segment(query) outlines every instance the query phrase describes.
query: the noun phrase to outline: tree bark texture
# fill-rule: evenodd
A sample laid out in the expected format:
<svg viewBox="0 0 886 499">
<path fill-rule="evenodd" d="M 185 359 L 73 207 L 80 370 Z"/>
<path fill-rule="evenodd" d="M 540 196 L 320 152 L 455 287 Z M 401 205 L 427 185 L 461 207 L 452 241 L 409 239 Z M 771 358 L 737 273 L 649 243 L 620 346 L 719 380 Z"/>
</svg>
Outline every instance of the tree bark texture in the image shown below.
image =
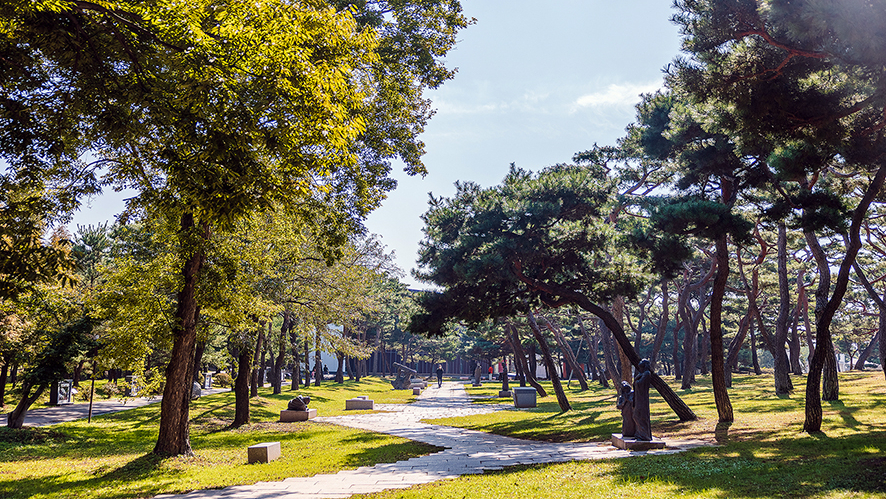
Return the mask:
<svg viewBox="0 0 886 499">
<path fill-rule="evenodd" d="M 12 429 L 18 429 L 22 428 L 27 411 L 30 407 L 42 394 L 48 388 L 47 384 L 40 384 L 35 387 L 29 382 L 25 381 L 21 387 L 22 397 L 12 412 L 7 415 L 7 426 Z M 32 388 L 34 388 L 34 392 L 30 393 Z"/>
<path fill-rule="evenodd" d="M 719 423 L 734 421 L 733 410 L 728 394 L 725 377 L 723 350 L 722 315 L 722 309 L 729 273 L 729 254 L 726 234 L 724 233 L 716 239 L 717 274 L 713 284 L 710 308 L 711 373 L 715 402 L 718 411 Z"/>
<path fill-rule="evenodd" d="M 624 351 L 624 347 L 620 343 L 616 342 L 616 349 L 619 361 L 619 371 L 621 380 L 633 384 L 633 375 L 630 362 L 628 356 Z M 612 313 L 622 330 L 624 330 L 624 296 L 617 296 L 612 302 Z"/>
<path fill-rule="evenodd" d="M 666 279 L 661 282 L 662 301 L 661 306 L 661 313 L 653 345 L 652 354 L 650 359 L 652 372 L 656 372 L 656 369 L 661 347 L 667 332 L 667 328 L 670 319 L 669 314 L 669 281 Z"/>
<path fill-rule="evenodd" d="M 752 313 L 749 311 L 740 321 L 739 330 L 735 337 L 731 341 L 725 361 L 724 370 L 726 379 L 727 387 L 731 387 L 732 383 L 732 371 L 737 369 L 738 357 L 752 322 Z"/>
<path fill-rule="evenodd" d="M 608 388 L 608 383 L 607 378 L 600 365 L 597 355 L 599 344 L 596 333 L 592 339 L 582 319 L 581 314 L 577 314 L 580 329 L 585 340 L 589 346 L 589 363 L 593 371 L 597 373 L 598 382 L 605 388 Z"/>
<path fill-rule="evenodd" d="M 774 373 L 775 395 L 788 395 L 794 390 L 790 377 L 790 364 L 785 352 L 785 346 L 787 342 L 791 309 L 787 270 L 787 238 L 785 222 L 778 222 L 777 253 L 777 268 L 779 291 L 779 305 L 775 328 L 775 335 L 773 343 Z"/>
<path fill-rule="evenodd" d="M 263 327 L 264 323 L 261 323 L 256 341 L 256 345 L 252 362 L 253 368 L 250 381 L 249 397 L 256 397 L 258 393 L 258 389 L 260 377 L 260 371 L 263 371 L 263 363 L 260 362 L 260 355 L 263 355 L 264 345 L 264 331 Z"/>
<path fill-rule="evenodd" d="M 830 286 L 824 287 L 824 278 L 820 281 L 816 296 L 816 351 L 813 357 L 807 381 L 804 430 L 808 432 L 821 432 L 822 417 L 821 400 L 819 396 L 819 385 L 822 381 L 822 372 L 829 361 L 835 363 L 830 326 L 834 316 L 845 295 L 848 286 L 850 270 L 861 247 L 860 233 L 861 225 L 870 205 L 882 189 L 886 175 L 886 165 L 881 165 L 853 212 L 849 232 L 849 239 L 830 300 L 825 303 Z M 839 388 L 835 371 L 832 376 L 825 376 L 821 396 L 826 400 L 838 400 Z M 821 277 L 827 271 L 827 262 L 815 236 L 806 230 L 807 242 L 811 249 L 814 243 L 818 248 L 819 255 L 813 249 L 813 254 L 819 267 Z"/>
<path fill-rule="evenodd" d="M 234 385 L 235 397 L 235 415 L 231 426 L 235 428 L 250 423 L 250 411 L 249 406 L 250 392 L 250 380 L 252 376 L 251 362 L 254 354 L 244 344 L 240 350 L 238 357 L 238 370 Z"/>
<path fill-rule="evenodd" d="M 194 355 L 196 340 L 198 303 L 196 294 L 199 273 L 206 258 L 201 247 L 191 250 L 184 262 L 182 271 L 183 285 L 177 296 L 177 306 L 173 324 L 173 345 L 170 355 L 170 360 L 166 370 L 166 383 L 161 404 L 161 412 L 158 438 L 153 453 L 161 455 L 193 455 L 189 438 L 189 408 L 194 366 Z M 192 214 L 187 213 L 182 216 L 180 238 L 184 248 L 192 247 L 190 234 L 195 230 L 195 222 Z M 209 237 L 209 225 L 201 222 L 199 239 L 205 242 Z"/>
<path fill-rule="evenodd" d="M 588 390 L 587 380 L 583 371 L 569 345 L 559 328 L 555 326 L 544 316 L 539 316 L 553 335 L 565 358 L 567 363 L 577 378 L 582 391 Z"/>
<path fill-rule="evenodd" d="M 537 380 L 535 376 L 535 372 L 530 370 L 530 366 L 528 365 L 527 358 L 522 347 L 522 343 L 517 329 L 513 324 L 507 323 L 510 330 L 509 340 L 515 352 L 515 356 L 523 371 L 527 383 L 535 389 L 539 397 L 546 397 L 547 393 Z"/>
</svg>

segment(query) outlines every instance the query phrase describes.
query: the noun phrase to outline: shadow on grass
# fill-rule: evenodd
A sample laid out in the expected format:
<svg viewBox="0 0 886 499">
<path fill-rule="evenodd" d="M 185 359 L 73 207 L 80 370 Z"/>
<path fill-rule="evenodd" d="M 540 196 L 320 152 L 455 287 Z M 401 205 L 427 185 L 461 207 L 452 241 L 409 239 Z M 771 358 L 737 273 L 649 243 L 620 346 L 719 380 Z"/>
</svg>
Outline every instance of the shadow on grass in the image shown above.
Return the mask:
<svg viewBox="0 0 886 499">
<path fill-rule="evenodd" d="M 886 458 L 879 457 L 886 446 L 886 431 L 839 438 L 832 438 L 823 433 L 786 439 L 782 438 L 766 442 L 745 441 L 728 443 L 719 447 L 703 448 L 670 456 L 650 456 L 640 459 L 627 459 L 615 461 L 617 478 L 630 483 L 638 483 L 651 477 L 657 477 L 677 485 L 683 495 L 712 493 L 715 497 L 746 498 L 773 497 L 803 497 L 830 493 L 875 492 L 886 492 Z M 717 434 L 720 442 L 721 425 L 718 425 Z M 724 438 L 727 426 L 722 424 Z"/>
</svg>

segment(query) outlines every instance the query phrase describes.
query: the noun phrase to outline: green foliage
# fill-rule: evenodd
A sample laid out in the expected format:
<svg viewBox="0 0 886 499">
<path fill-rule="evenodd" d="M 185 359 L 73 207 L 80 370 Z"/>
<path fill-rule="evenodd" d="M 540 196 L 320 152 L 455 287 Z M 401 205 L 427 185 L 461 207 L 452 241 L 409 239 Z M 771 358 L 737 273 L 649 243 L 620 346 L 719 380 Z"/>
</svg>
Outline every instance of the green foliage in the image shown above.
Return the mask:
<svg viewBox="0 0 886 499">
<path fill-rule="evenodd" d="M 47 385 L 52 382 L 63 378 L 68 371 L 66 364 L 73 358 L 97 349 L 97 345 L 92 336 L 95 320 L 89 317 L 83 317 L 55 331 L 50 332 L 48 342 L 37 354 L 31 366 L 23 375 L 24 380 L 35 385 Z"/>
<path fill-rule="evenodd" d="M 225 388 L 233 386 L 233 380 L 231 376 L 227 373 L 223 372 L 218 372 L 213 377 L 213 384 L 223 388 Z"/>
<path fill-rule="evenodd" d="M 615 203 L 613 182 L 596 167 L 557 165 L 535 174 L 513 167 L 499 186 L 485 189 L 470 183 L 456 183 L 457 193 L 451 198 L 431 198 L 429 210 L 423 215 L 425 239 L 420 243 L 420 269 L 415 276 L 444 288 L 443 293 L 429 293 L 418 298 L 426 311 L 414 316 L 410 329 L 417 331 L 440 332 L 450 317 L 475 325 L 489 319 L 514 315 L 541 304 L 558 302 L 560 290 L 583 293 L 593 302 L 605 302 L 616 296 L 633 296 L 647 285 L 653 277 L 651 271 L 664 265 L 654 265 L 646 250 L 657 246 L 649 240 L 656 235 L 645 231 L 646 242 L 634 240 L 630 231 L 621 231 L 607 219 Z"/>
</svg>

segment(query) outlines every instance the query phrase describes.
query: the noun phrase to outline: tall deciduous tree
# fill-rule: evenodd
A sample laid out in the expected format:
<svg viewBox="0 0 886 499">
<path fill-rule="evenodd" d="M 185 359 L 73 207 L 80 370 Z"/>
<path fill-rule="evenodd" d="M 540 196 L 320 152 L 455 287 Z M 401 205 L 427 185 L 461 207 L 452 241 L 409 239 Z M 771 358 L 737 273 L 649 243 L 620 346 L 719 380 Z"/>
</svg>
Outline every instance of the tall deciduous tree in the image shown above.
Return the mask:
<svg viewBox="0 0 886 499">
<path fill-rule="evenodd" d="M 93 3 L 66 1 L 7 2 L 0 11 L 3 57 L 17 62 L 0 74 L 5 108 L 4 132 L 22 137 L 46 150 L 61 147 L 66 156 L 48 163 L 62 166 L 77 161 L 85 148 L 91 148 L 109 170 L 108 182 L 140 191 L 129 206 L 161 210 L 179 219 L 181 282 L 176 299 L 174 337 L 155 453 L 191 454 L 188 432 L 189 387 L 193 372 L 199 275 L 207 259 L 207 245 L 213 230 L 247 213 L 276 203 L 302 212 L 306 219 L 318 222 L 317 238 L 326 242 L 328 259 L 395 184 L 388 176 L 390 159 L 398 156 L 406 160 L 411 172 L 420 172 L 421 149 L 416 138 L 429 114 L 420 94 L 423 87 L 438 84 L 449 77 L 438 61 L 453 44 L 455 32 L 466 24 L 457 2 L 434 2 L 436 19 L 424 23 L 418 2 L 365 3 L 338 10 L 321 2 L 309 3 L 200 0 L 183 4 L 126 1 Z M 397 67 L 385 67 L 379 55 L 384 47 L 406 53 Z M 19 147 L 14 154 L 23 169 L 42 152 Z"/>
</svg>

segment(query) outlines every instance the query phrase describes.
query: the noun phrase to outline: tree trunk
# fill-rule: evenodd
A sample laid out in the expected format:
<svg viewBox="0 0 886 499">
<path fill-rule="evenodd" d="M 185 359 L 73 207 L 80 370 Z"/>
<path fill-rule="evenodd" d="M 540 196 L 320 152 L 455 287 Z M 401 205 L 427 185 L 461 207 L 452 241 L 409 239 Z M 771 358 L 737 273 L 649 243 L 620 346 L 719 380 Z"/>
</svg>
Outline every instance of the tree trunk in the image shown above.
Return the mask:
<svg viewBox="0 0 886 499">
<path fill-rule="evenodd" d="M 270 318 L 268 321 L 268 329 L 267 333 L 263 339 L 261 353 L 260 365 L 258 367 L 258 386 L 263 388 L 267 381 L 266 373 L 267 369 L 267 355 L 270 349 L 270 345 L 273 322 Z M 271 356 L 273 359 L 273 354 L 271 351 Z"/>
<path fill-rule="evenodd" d="M 194 351 L 196 342 L 197 318 L 199 311 L 196 294 L 199 274 L 205 259 L 202 249 L 197 249 L 185 259 L 182 271 L 183 285 L 178 294 L 176 313 L 173 322 L 173 345 L 170 355 L 170 360 L 166 370 L 166 382 L 161 403 L 161 412 L 158 437 L 153 453 L 160 455 L 193 455 L 189 438 L 189 408 L 194 366 Z M 183 247 L 191 249 L 195 222 L 192 214 L 187 213 L 182 216 L 180 238 Z M 209 225 L 201 222 L 199 233 L 200 243 L 209 239 Z"/>
<path fill-rule="evenodd" d="M 701 350 L 699 360 L 700 371 L 702 375 L 708 375 L 708 364 L 710 360 L 711 350 L 711 343 L 710 332 L 707 326 L 704 315 L 702 313 L 701 320 L 702 333 Z"/>
<path fill-rule="evenodd" d="M 34 386 L 29 382 L 25 381 L 22 386 L 22 397 L 13 411 L 8 414 L 7 426 L 12 429 L 18 429 L 22 428 L 27 411 L 34 402 L 40 397 L 47 387 L 47 384 L 38 384 L 33 394 L 29 393 Z"/>
<path fill-rule="evenodd" d="M 263 366 L 260 365 L 261 355 L 264 349 L 264 328 L 263 330 L 264 323 L 261 324 L 256 342 L 254 354 L 252 361 L 253 368 L 250 380 L 249 398 L 256 397 L 258 393 L 259 382 L 260 376 L 259 371 L 263 371 Z"/>
<path fill-rule="evenodd" d="M 558 288 L 548 287 L 549 291 L 568 299 L 572 303 L 578 304 L 583 309 L 597 316 L 608 326 L 617 342 L 621 345 L 627 355 L 629 360 L 634 366 L 638 365 L 641 359 L 633 349 L 629 340 L 614 317 L 601 307 L 594 304 L 584 295 L 575 291 Z M 697 416 L 657 374 L 652 373 L 652 384 L 681 421 L 696 420 Z"/>
<path fill-rule="evenodd" d="M 547 396 L 546 390 L 538 383 L 534 372 L 530 371 L 527 359 L 522 348 L 522 345 L 517 328 L 513 324 L 507 323 L 510 330 L 509 340 L 515 352 L 515 356 L 519 365 L 520 365 L 525 377 L 525 381 L 535 388 L 540 398 Z M 521 386 L 525 386 L 522 378 L 521 380 Z"/>
<path fill-rule="evenodd" d="M 337 371 L 335 377 L 335 382 L 341 385 L 344 381 L 344 375 L 345 355 L 341 352 L 337 352 Z"/>
<path fill-rule="evenodd" d="M 532 312 L 528 311 L 526 316 L 534 336 L 541 350 L 549 376 L 552 382 L 555 394 L 557 398 L 559 406 L 562 412 L 571 411 L 571 407 L 560 382 L 555 365 L 546 340 L 543 336 Z"/>
<path fill-rule="evenodd" d="M 674 366 L 674 375 L 676 381 L 681 381 L 682 377 L 682 368 L 679 357 L 679 333 L 684 324 L 682 320 L 678 320 L 677 324 L 673 330 L 672 349 L 672 359 Z"/>
<path fill-rule="evenodd" d="M 616 349 L 619 361 L 619 372 L 621 377 L 621 381 L 625 381 L 633 385 L 633 376 L 630 367 L 630 363 L 622 345 L 616 342 Z M 624 296 L 618 296 L 613 299 L 612 306 L 612 314 L 622 329 L 624 330 Z"/>
<path fill-rule="evenodd" d="M 886 314 L 881 313 L 879 317 L 879 328 L 880 332 L 879 339 L 879 351 L 880 357 L 881 367 L 884 372 L 884 377 L 886 377 Z"/>
<path fill-rule="evenodd" d="M 879 195 L 886 177 L 886 165 L 881 165 L 852 214 L 852 220 L 848 231 L 849 239 L 830 300 L 823 304 L 831 286 L 824 287 L 823 278 L 816 293 L 816 351 L 811 364 L 807 380 L 804 430 L 808 432 L 821 432 L 822 413 L 819 389 L 824 367 L 831 362 L 835 365 L 830 327 L 833 317 L 842 301 L 848 286 L 850 270 L 861 247 L 861 243 L 859 235 L 862 222 L 874 198 Z M 835 368 L 833 373 L 825 372 L 821 396 L 826 400 L 838 400 L 839 388 Z M 820 275 L 825 272 L 829 273 L 827 262 L 817 240 L 810 231 L 805 231 L 807 241 L 819 267 Z"/>
<path fill-rule="evenodd" d="M 732 406 L 728 396 L 725 377 L 723 353 L 722 314 L 723 299 L 725 295 L 729 271 L 729 253 L 725 232 L 716 239 L 717 274 L 713 284 L 710 308 L 711 320 L 710 330 L 711 352 L 711 370 L 714 396 L 720 422 L 732 422 L 734 419 Z"/>
<path fill-rule="evenodd" d="M 77 364 L 73 372 L 72 377 L 73 386 L 79 388 L 80 386 L 79 382 L 80 376 L 86 359 L 81 359 Z"/>
<path fill-rule="evenodd" d="M 578 363 L 574 353 L 571 350 L 571 348 L 560 330 L 556 327 L 544 316 L 540 316 L 547 328 L 551 331 L 563 354 L 570 368 L 578 379 L 581 391 L 585 391 L 588 390 L 587 380 L 582 369 Z"/>
<path fill-rule="evenodd" d="M 280 333 L 277 349 L 278 353 L 273 367 L 273 381 L 272 379 L 273 394 L 280 394 L 282 390 L 282 385 L 283 371 L 285 359 L 286 346 L 287 340 L 286 341 L 287 318 L 285 317 Z"/>
<path fill-rule="evenodd" d="M 0 368 L 0 407 L 5 407 L 5 389 L 7 381 L 8 373 L 8 369 L 9 365 L 8 360 L 4 359 L 2 368 Z M 9 356 L 3 356 L 8 357 Z"/>
<path fill-rule="evenodd" d="M 789 349 L 789 356 L 791 371 L 793 375 L 803 375 L 800 359 L 800 350 L 801 346 L 800 342 L 800 338 L 798 330 L 800 313 L 800 306 L 798 302 L 795 308 L 792 316 L 791 327 L 791 333 Z"/>
<path fill-rule="evenodd" d="M 886 345 L 884 341 L 884 335 L 886 335 L 886 292 L 884 292 L 884 296 L 881 298 L 864 273 L 856 260 L 853 265 L 856 274 L 866 290 L 870 298 L 877 304 L 878 310 L 878 330 L 874 337 L 866 348 L 860 355 L 855 368 L 859 370 L 863 370 L 865 361 L 866 361 L 875 345 L 879 345 L 881 365 L 886 374 L 886 362 L 883 362 L 884 356 L 884 345 Z"/>
<path fill-rule="evenodd" d="M 315 334 L 315 353 L 314 382 L 314 386 L 321 386 L 322 370 L 322 360 L 320 347 L 321 343 L 321 335 L 319 327 Z"/>
<path fill-rule="evenodd" d="M 290 324 L 289 331 L 290 344 L 293 354 L 293 366 L 292 375 L 291 390 L 297 390 L 300 388 L 301 380 L 301 363 L 299 351 L 299 345 L 297 333 L 294 330 L 294 324 Z"/>
<path fill-rule="evenodd" d="M 589 363 L 593 372 L 595 372 L 599 383 L 605 388 L 608 388 L 608 382 L 605 375 L 602 370 L 597 357 L 598 345 L 597 335 L 595 334 L 592 340 L 584 323 L 580 313 L 577 316 L 581 332 L 585 340 L 589 346 Z"/>
<path fill-rule="evenodd" d="M 197 341 L 195 347 L 194 364 L 194 368 L 193 381 L 198 383 L 198 375 L 201 371 L 202 362 L 202 358 L 205 350 L 206 342 L 204 341 Z"/>
<path fill-rule="evenodd" d="M 686 301 L 680 311 L 683 316 L 684 329 L 683 358 L 683 369 L 681 389 L 689 389 L 695 381 L 695 372 L 697 365 L 698 332 L 697 326 L 689 312 L 693 310 L 689 305 L 687 296 Z"/>
<path fill-rule="evenodd" d="M 752 313 L 749 311 L 741 320 L 739 326 L 739 330 L 735 337 L 731 341 L 726 358 L 724 369 L 726 379 L 727 387 L 732 387 L 732 371 L 737 369 L 738 357 L 749 329 L 752 323 Z"/>
<path fill-rule="evenodd" d="M 653 345 L 652 354 L 650 359 L 652 372 L 656 372 L 656 367 L 661 348 L 667 331 L 667 327 L 669 323 L 669 290 L 668 292 L 669 281 L 665 279 L 661 281 L 662 301 L 662 309 Z"/>
<path fill-rule="evenodd" d="M 612 381 L 617 392 L 620 389 L 621 383 L 620 384 L 621 377 L 616 360 L 612 338 L 612 333 L 601 318 L 599 322 L 601 338 L 603 342 L 604 363 L 608 376 Z"/>
<path fill-rule="evenodd" d="M 753 320 L 749 326 L 750 332 L 750 346 L 752 361 L 752 365 L 755 375 L 760 376 L 762 373 L 758 360 L 756 341 L 755 329 L 755 325 Z"/>
<path fill-rule="evenodd" d="M 250 410 L 249 406 L 250 392 L 250 380 L 255 377 L 251 375 L 252 369 L 251 362 L 254 355 L 245 344 L 241 348 L 238 357 L 238 371 L 234 386 L 235 396 L 235 412 L 234 419 L 231 426 L 235 428 L 250 423 Z"/>
<path fill-rule="evenodd" d="M 881 334 L 881 330 L 879 329 L 875 333 L 871 340 L 865 348 L 860 352 L 857 360 L 854 365 L 854 369 L 859 370 L 864 370 L 864 365 L 867 360 L 872 352 L 874 347 L 879 344 L 879 338 Z"/>
<path fill-rule="evenodd" d="M 785 222 L 778 222 L 777 255 L 777 268 L 779 291 L 779 309 L 775 327 L 775 334 L 772 351 L 774 362 L 774 381 L 776 395 L 789 395 L 793 390 L 790 374 L 790 364 L 785 352 L 785 346 L 788 336 L 791 307 L 787 271 L 787 239 Z"/>
<path fill-rule="evenodd" d="M 311 362 L 309 341 L 306 337 L 304 347 L 304 387 L 307 388 L 311 386 L 312 379 L 311 368 Z"/>
</svg>

